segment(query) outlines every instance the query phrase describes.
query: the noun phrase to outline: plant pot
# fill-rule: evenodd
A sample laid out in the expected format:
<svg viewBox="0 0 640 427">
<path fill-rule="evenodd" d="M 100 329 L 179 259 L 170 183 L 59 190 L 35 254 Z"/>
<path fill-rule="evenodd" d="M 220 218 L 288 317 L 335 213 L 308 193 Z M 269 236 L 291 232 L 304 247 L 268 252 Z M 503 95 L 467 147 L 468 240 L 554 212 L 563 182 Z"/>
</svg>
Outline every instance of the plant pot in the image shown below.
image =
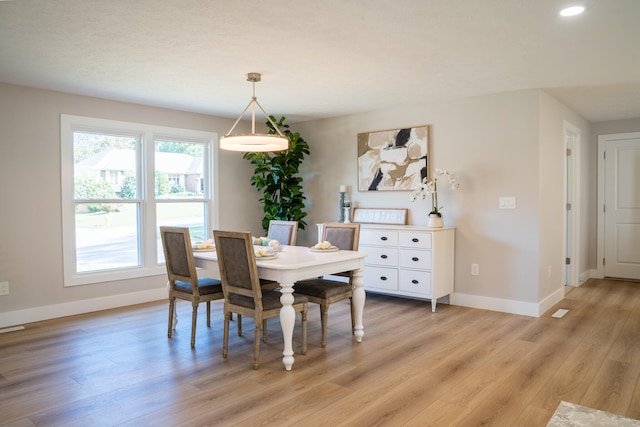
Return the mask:
<svg viewBox="0 0 640 427">
<path fill-rule="evenodd" d="M 428 218 L 428 221 L 427 226 L 431 228 L 443 228 L 444 224 L 443 225 L 443 220 L 441 216 L 434 214 L 430 214 Z"/>
</svg>

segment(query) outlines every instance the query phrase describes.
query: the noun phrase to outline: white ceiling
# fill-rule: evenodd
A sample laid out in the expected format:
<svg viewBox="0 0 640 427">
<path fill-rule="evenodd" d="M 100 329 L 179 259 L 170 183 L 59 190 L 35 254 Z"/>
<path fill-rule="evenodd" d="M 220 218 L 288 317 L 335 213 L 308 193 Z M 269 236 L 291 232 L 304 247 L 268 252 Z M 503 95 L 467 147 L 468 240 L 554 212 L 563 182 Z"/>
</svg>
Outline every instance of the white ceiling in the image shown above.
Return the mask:
<svg viewBox="0 0 640 427">
<path fill-rule="evenodd" d="M 258 99 L 269 114 L 285 116 L 292 122 L 524 89 L 543 88 L 591 122 L 640 117 L 640 0 L 583 0 L 588 9 L 580 17 L 560 18 L 557 11 L 572 0 L 266 0 L 15 0 L 0 2 L 0 82 L 8 83 L 236 118 L 251 98 L 251 84 L 246 81 L 246 72 L 261 72 L 263 81 L 255 86 Z"/>
</svg>

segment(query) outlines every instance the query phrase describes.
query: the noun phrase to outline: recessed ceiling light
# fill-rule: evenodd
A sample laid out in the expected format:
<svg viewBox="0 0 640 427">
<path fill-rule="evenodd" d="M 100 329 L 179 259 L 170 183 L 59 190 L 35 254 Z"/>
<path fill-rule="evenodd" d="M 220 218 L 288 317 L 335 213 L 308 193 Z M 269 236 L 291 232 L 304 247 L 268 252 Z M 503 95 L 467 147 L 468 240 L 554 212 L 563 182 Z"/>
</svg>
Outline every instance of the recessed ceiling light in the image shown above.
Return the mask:
<svg viewBox="0 0 640 427">
<path fill-rule="evenodd" d="M 565 16 L 566 17 L 578 15 L 584 12 L 585 8 L 584 6 L 572 6 L 561 10 L 560 13 L 561 16 Z"/>
</svg>

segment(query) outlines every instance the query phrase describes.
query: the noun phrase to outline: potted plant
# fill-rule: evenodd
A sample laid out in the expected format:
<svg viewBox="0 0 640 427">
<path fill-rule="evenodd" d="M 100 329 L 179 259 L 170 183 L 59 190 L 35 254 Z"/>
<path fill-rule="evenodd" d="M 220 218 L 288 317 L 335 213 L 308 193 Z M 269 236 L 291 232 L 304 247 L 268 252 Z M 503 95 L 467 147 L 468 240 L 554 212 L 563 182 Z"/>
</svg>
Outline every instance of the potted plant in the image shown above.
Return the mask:
<svg viewBox="0 0 640 427">
<path fill-rule="evenodd" d="M 430 181 L 425 177 L 417 190 L 411 194 L 411 200 L 412 202 L 418 199 L 424 199 L 429 195 L 431 195 L 431 210 L 429 214 L 428 227 L 439 228 L 443 227 L 442 213 L 439 211 L 443 208 L 438 206 L 438 200 L 437 196 L 438 190 L 438 179 L 447 179 L 449 185 L 452 190 L 456 190 L 460 187 L 454 174 L 444 169 L 435 169 L 435 175 Z"/>
<path fill-rule="evenodd" d="M 258 152 L 244 153 L 243 157 L 248 160 L 255 166 L 254 173 L 251 179 L 251 185 L 264 194 L 259 200 L 263 203 L 264 215 L 262 222 L 263 231 L 267 232 L 270 220 L 279 220 L 298 221 L 300 229 L 304 229 L 307 223 L 302 219 L 308 215 L 304 210 L 304 197 L 301 183 L 303 179 L 298 175 L 300 166 L 306 154 L 310 153 L 308 143 L 302 138 L 298 132 L 291 132 L 288 125 L 284 123 L 286 117 L 282 117 L 277 121 L 273 116 L 269 116 L 282 133 L 289 139 L 289 149 L 277 152 Z M 276 130 L 271 123 L 267 122 L 270 134 L 275 134 Z"/>
</svg>

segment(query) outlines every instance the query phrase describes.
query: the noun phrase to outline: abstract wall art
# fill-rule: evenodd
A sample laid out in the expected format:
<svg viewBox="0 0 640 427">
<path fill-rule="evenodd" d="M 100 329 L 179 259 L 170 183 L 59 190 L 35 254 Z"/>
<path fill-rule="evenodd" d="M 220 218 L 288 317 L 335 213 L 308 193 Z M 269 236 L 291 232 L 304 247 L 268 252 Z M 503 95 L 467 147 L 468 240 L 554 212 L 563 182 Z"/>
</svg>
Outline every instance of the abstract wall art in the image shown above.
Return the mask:
<svg viewBox="0 0 640 427">
<path fill-rule="evenodd" d="M 418 188 L 423 178 L 427 177 L 427 172 L 429 136 L 429 126 L 418 127 L 360 133 L 357 137 L 358 149 L 358 191 L 410 191 Z"/>
</svg>

